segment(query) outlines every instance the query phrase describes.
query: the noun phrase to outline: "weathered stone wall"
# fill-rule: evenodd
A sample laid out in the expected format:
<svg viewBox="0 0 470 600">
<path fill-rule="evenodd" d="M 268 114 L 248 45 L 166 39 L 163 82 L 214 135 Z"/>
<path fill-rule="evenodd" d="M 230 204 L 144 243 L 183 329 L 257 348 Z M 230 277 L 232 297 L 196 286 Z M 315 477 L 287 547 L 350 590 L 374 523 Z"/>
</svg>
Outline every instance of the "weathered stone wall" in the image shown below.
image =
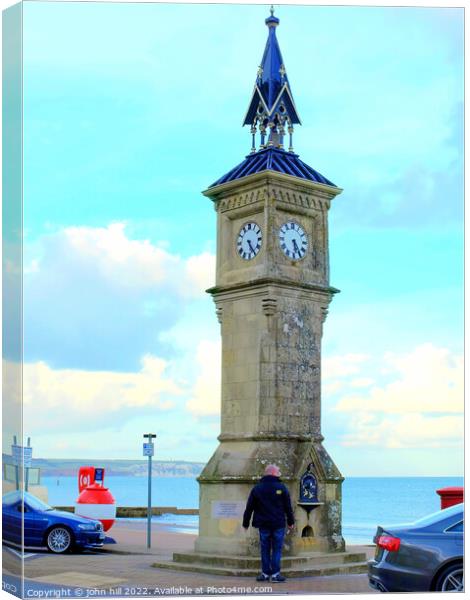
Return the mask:
<svg viewBox="0 0 470 600">
<path fill-rule="evenodd" d="M 302 291 L 290 290 L 288 294 L 275 295 L 277 312 L 266 318 L 267 325 L 260 349 L 260 416 L 259 423 L 260 431 L 316 436 L 320 435 L 320 359 L 321 319 L 318 306 L 313 298 L 306 298 Z"/>
<path fill-rule="evenodd" d="M 222 435 L 283 434 L 320 437 L 320 429 L 321 395 L 320 386 L 322 322 L 330 293 L 268 283 L 258 283 L 250 287 L 215 296 L 222 332 Z"/>
</svg>

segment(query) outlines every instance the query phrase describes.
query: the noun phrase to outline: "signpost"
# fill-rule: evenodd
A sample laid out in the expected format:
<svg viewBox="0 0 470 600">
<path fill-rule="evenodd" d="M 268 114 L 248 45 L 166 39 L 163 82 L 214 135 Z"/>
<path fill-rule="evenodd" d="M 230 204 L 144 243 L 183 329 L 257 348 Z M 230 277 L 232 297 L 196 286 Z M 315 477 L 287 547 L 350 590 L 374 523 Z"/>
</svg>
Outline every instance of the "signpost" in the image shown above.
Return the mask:
<svg viewBox="0 0 470 600">
<path fill-rule="evenodd" d="M 15 465 L 15 480 L 16 490 L 19 490 L 19 466 L 21 463 L 21 447 L 17 445 L 17 439 L 16 434 L 13 438 L 12 453 L 13 464 Z"/>
<path fill-rule="evenodd" d="M 143 443 L 143 455 L 148 457 L 148 495 L 147 518 L 147 548 L 151 548 L 151 521 L 152 513 L 151 490 L 152 462 L 152 457 L 154 454 L 154 444 L 152 440 L 157 437 L 156 434 L 150 433 L 142 435 L 148 441 Z"/>
<path fill-rule="evenodd" d="M 32 448 L 30 445 L 30 437 L 27 438 L 27 446 L 22 446 L 17 444 L 17 437 L 15 436 L 11 447 L 12 451 L 12 459 L 15 467 L 16 489 L 19 490 L 20 486 L 20 468 L 22 469 L 22 473 L 24 473 L 25 491 L 28 491 L 29 477 L 29 470 L 32 466 Z"/>
<path fill-rule="evenodd" d="M 15 439 L 15 443 L 11 446 L 12 450 L 12 455 L 13 461 L 15 465 L 20 466 L 22 461 L 22 446 L 17 445 L 16 442 L 16 437 Z"/>
<path fill-rule="evenodd" d="M 25 491 L 28 491 L 29 481 L 29 471 L 32 465 L 32 448 L 30 445 L 30 439 L 28 436 L 27 441 L 27 446 L 23 448 L 23 465 L 25 473 Z"/>
</svg>

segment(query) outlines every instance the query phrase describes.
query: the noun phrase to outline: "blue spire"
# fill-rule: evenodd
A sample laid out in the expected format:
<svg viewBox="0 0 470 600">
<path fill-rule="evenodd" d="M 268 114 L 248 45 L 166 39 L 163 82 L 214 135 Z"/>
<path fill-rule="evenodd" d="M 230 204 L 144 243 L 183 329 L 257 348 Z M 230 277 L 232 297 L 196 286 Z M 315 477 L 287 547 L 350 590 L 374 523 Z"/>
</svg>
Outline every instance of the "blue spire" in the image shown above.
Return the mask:
<svg viewBox="0 0 470 600">
<path fill-rule="evenodd" d="M 253 139 L 252 152 L 256 152 L 255 143 L 255 137 L 258 127 L 261 135 L 261 149 L 271 146 L 278 148 L 283 148 L 286 126 L 290 137 L 289 151 L 293 151 L 292 142 L 293 124 L 301 124 L 295 105 L 276 35 L 276 29 L 279 24 L 279 19 L 274 16 L 274 10 L 271 6 L 271 16 L 264 20 L 269 30 L 268 38 L 257 76 L 250 104 L 244 120 L 243 125 L 251 125 L 251 131 Z"/>
<path fill-rule="evenodd" d="M 292 148 L 293 124 L 301 124 L 293 99 L 276 35 L 276 28 L 279 24 L 279 19 L 274 16 L 274 10 L 271 6 L 271 15 L 265 21 L 269 31 L 266 46 L 256 80 L 252 97 L 243 125 L 250 125 L 253 139 L 251 152 L 244 161 L 214 182 L 209 189 L 260 173 L 269 172 L 276 172 L 313 183 L 338 189 L 336 185 L 317 171 L 302 161 Z M 255 148 L 255 136 L 259 130 L 261 141 L 259 149 Z M 289 136 L 289 150 L 283 148 L 287 129 Z"/>
</svg>

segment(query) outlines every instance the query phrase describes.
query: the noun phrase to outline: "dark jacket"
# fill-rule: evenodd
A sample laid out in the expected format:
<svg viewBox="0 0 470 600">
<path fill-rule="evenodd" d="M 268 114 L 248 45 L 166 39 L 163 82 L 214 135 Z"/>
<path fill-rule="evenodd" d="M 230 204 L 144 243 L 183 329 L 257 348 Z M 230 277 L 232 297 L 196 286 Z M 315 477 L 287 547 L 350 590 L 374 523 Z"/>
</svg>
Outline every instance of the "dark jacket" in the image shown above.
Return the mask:
<svg viewBox="0 0 470 600">
<path fill-rule="evenodd" d="M 260 528 L 279 529 L 286 526 L 286 518 L 289 526 L 294 524 L 294 519 L 289 492 L 286 486 L 277 477 L 269 475 L 263 477 L 254 487 L 250 493 L 243 518 L 243 527 L 248 528 L 253 512 L 253 527 Z"/>
</svg>

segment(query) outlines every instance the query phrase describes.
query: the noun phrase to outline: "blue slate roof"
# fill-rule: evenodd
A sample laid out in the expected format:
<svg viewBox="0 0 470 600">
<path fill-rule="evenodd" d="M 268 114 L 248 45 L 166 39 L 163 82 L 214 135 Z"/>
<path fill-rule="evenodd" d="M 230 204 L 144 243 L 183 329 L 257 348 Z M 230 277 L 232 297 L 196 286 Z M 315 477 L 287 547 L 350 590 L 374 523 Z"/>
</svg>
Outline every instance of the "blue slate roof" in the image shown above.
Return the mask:
<svg viewBox="0 0 470 600">
<path fill-rule="evenodd" d="M 297 154 L 273 147 L 270 147 L 248 155 L 243 162 L 238 165 L 211 185 L 211 187 L 239 179 L 243 177 L 264 171 L 269 170 L 293 176 L 315 182 L 336 187 L 337 186 L 311 167 L 299 159 Z"/>
<path fill-rule="evenodd" d="M 280 21 L 273 15 L 275 9 L 271 8 L 271 16 L 264 20 L 269 29 L 268 38 L 247 113 L 243 125 L 251 125 L 252 143 L 252 151 L 244 161 L 213 183 L 210 187 L 221 185 L 262 171 L 272 171 L 292 176 L 309 181 L 334 187 L 338 187 L 311 167 L 300 160 L 298 155 L 293 152 L 292 139 L 294 124 L 300 124 L 300 119 L 297 113 L 278 42 L 276 36 L 276 29 Z M 255 138 L 258 131 L 261 137 L 260 148 L 256 150 Z M 289 138 L 288 151 L 284 150 L 284 141 L 288 134 Z"/>
</svg>

